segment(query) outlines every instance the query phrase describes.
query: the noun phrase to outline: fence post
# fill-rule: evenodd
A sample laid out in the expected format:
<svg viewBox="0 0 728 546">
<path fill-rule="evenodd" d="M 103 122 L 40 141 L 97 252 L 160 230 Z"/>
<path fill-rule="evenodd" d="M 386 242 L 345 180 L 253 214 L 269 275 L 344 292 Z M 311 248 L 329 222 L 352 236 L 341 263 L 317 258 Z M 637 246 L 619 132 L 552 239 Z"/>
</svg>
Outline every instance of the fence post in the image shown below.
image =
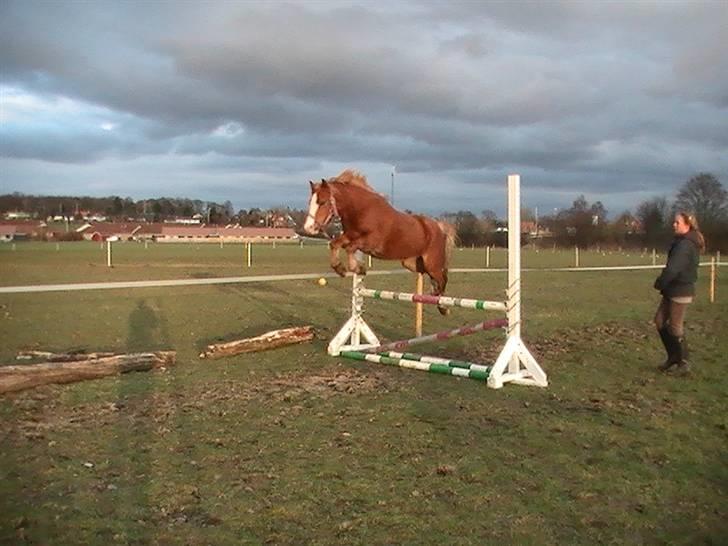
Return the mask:
<svg viewBox="0 0 728 546">
<path fill-rule="evenodd" d="M 715 303 L 715 292 L 716 270 L 716 260 L 714 256 L 711 259 L 710 275 L 709 298 L 710 303 Z"/>
<path fill-rule="evenodd" d="M 107 240 L 107 267 L 113 267 L 112 262 L 112 242 L 109 240 Z"/>
<path fill-rule="evenodd" d="M 248 268 L 252 267 L 252 242 L 248 242 L 247 245 L 247 266 Z"/>
<path fill-rule="evenodd" d="M 418 337 L 422 336 L 423 320 L 423 305 L 421 302 L 417 302 L 415 306 L 415 336 Z M 423 273 L 417 273 L 416 286 L 415 293 L 419 295 L 423 293 Z"/>
<path fill-rule="evenodd" d="M 486 267 L 487 269 L 490 268 L 490 252 L 491 248 L 490 245 L 486 245 Z"/>
<path fill-rule="evenodd" d="M 577 269 L 580 265 L 579 254 L 579 249 L 578 245 L 575 245 L 575 266 Z"/>
</svg>

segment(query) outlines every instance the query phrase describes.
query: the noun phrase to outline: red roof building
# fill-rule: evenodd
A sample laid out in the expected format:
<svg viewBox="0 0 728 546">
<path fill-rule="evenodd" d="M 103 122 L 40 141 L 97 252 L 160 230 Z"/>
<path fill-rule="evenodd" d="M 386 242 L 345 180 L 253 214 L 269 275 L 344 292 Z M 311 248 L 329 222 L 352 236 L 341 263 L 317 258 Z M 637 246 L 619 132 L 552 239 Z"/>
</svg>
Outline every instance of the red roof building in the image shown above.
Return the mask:
<svg viewBox="0 0 728 546">
<path fill-rule="evenodd" d="M 3 240 L 10 240 L 24 238 L 41 238 L 45 236 L 47 227 L 44 222 L 36 220 L 28 220 L 26 221 L 20 220 L 14 221 L 0 221 L 0 228 L 5 236 Z M 9 235 L 13 236 L 9 239 L 8 239 Z"/>
<path fill-rule="evenodd" d="M 12 241 L 15 237 L 16 233 L 16 229 L 17 229 L 15 225 L 0 225 L 0 242 L 7 242 Z"/>
<path fill-rule="evenodd" d="M 77 230 L 82 233 L 83 239 L 95 241 L 105 241 L 111 237 L 115 237 L 121 240 L 133 240 L 137 231 L 141 228 L 140 224 L 97 223 L 91 224 Z"/>
<path fill-rule="evenodd" d="M 233 226 L 202 226 L 198 227 L 162 225 L 160 234 L 153 237 L 160 242 L 217 242 L 221 241 L 232 242 L 249 242 L 272 241 L 290 242 L 298 240 L 298 236 L 292 228 L 264 228 Z"/>
</svg>

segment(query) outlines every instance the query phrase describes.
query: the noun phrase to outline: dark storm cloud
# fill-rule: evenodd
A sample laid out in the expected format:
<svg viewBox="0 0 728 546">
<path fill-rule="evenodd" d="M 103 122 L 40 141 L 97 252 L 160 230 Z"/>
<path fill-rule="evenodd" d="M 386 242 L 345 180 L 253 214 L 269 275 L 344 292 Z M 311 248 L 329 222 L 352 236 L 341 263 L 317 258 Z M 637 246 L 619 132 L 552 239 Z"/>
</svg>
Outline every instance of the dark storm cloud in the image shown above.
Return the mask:
<svg viewBox="0 0 728 546">
<path fill-rule="evenodd" d="M 189 194 L 206 190 L 215 195 L 238 186 L 232 172 L 253 173 L 274 191 L 290 192 L 309 176 L 335 174 L 315 171 L 347 165 L 369 168 L 385 181 L 390 165 L 420 181 L 409 208 L 416 208 L 441 194 L 429 181 L 445 181 L 464 194 L 457 197 L 465 208 L 477 184 L 501 183 L 504 172 L 520 171 L 533 185 L 565 192 L 623 195 L 627 206 L 636 190 L 669 193 L 698 170 L 725 176 L 727 169 L 728 58 L 724 53 L 728 11 L 718 2 L 656 2 L 622 3 L 570 2 L 486 3 L 464 2 L 185 2 L 5 2 L 0 5 L 0 85 L 5 89 L 0 134 L 0 152 L 13 165 L 1 182 L 11 190 L 34 189 L 37 161 L 85 165 L 86 171 L 67 168 L 64 173 L 101 172 L 110 162 L 123 161 L 138 178 L 153 171 L 155 183 L 165 184 L 162 170 L 182 164 L 190 175 Z M 117 164 L 107 179 L 109 187 L 124 177 Z M 188 177 L 176 171 L 175 190 Z M 59 107 L 59 97 L 72 104 Z"/>
</svg>

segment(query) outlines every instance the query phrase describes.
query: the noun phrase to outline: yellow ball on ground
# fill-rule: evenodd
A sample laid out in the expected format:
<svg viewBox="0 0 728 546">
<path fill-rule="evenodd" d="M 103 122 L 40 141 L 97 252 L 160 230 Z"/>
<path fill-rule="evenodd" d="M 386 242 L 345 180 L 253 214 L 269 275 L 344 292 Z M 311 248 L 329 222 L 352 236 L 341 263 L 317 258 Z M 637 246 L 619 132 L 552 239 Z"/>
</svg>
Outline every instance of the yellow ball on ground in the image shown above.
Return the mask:
<svg viewBox="0 0 728 546">
<path fill-rule="evenodd" d="M 318 284 L 321 286 L 325 286 L 327 284 L 327 280 L 323 277 L 318 279 Z"/>
</svg>

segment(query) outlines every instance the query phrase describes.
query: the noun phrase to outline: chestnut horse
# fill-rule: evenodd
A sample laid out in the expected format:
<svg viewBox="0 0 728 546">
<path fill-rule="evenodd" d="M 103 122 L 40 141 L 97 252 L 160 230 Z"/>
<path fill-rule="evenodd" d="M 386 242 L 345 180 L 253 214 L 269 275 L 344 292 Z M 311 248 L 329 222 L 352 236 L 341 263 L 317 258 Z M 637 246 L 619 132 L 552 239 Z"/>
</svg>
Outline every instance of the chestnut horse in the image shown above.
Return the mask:
<svg viewBox="0 0 728 546">
<path fill-rule="evenodd" d="M 351 170 L 345 170 L 336 177 L 316 183 L 310 181 L 311 193 L 307 217 L 303 228 L 306 233 L 313 235 L 321 232 L 335 217 L 339 218 L 344 232 L 330 242 L 330 259 L 332 268 L 343 277 L 346 271 L 339 258 L 340 248 L 348 253 L 348 270 L 360 274 L 365 274 L 365 267 L 355 258 L 355 252 L 360 251 L 379 259 L 400 260 L 403 266 L 413 272 L 426 273 L 430 278 L 434 295 L 443 295 L 448 279 L 448 264 L 455 239 L 455 228 L 448 223 L 436 221 L 428 217 L 400 212 L 391 206 L 385 197 L 375 192 L 368 184 L 365 176 Z M 441 314 L 448 314 L 448 308 L 438 307 Z"/>
</svg>

